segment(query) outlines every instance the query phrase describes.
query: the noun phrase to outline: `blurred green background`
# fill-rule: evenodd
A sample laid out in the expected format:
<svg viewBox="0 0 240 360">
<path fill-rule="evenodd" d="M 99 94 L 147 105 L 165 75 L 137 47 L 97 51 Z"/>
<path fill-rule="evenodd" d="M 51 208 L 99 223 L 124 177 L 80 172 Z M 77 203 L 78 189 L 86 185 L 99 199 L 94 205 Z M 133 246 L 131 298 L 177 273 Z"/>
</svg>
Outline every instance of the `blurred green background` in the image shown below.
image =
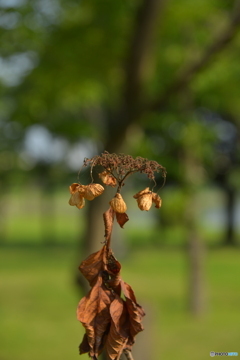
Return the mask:
<svg viewBox="0 0 240 360">
<path fill-rule="evenodd" d="M 167 183 L 159 192 L 163 200 L 163 208 L 145 213 L 139 210 L 132 196 L 146 186 L 153 186 L 145 176 L 135 174 L 123 190 L 130 220 L 124 230 L 116 228 L 114 238 L 115 255 L 122 264 L 122 276 L 133 288 L 139 302 L 147 312 L 144 322 L 145 330 L 137 337 L 134 352 L 134 360 L 155 359 L 206 359 L 211 351 L 221 352 L 240 351 L 240 258 L 239 254 L 240 216 L 240 147 L 239 140 L 240 118 L 240 1 L 226 0 L 173 0 L 89 1 L 65 0 L 0 0 L 0 28 L 1 42 L 0 65 L 0 276 L 0 360 L 79 359 L 78 347 L 84 331 L 76 319 L 76 307 L 84 292 L 76 268 L 88 254 L 99 249 L 103 238 L 102 214 L 113 194 L 112 188 L 81 210 L 68 206 L 68 186 L 78 180 L 78 172 L 85 157 L 91 157 L 104 151 L 129 154 L 156 160 L 167 168 Z M 91 181 L 88 171 L 82 171 L 79 179 L 84 183 Z M 157 176 L 154 191 L 162 186 L 162 179 Z"/>
</svg>

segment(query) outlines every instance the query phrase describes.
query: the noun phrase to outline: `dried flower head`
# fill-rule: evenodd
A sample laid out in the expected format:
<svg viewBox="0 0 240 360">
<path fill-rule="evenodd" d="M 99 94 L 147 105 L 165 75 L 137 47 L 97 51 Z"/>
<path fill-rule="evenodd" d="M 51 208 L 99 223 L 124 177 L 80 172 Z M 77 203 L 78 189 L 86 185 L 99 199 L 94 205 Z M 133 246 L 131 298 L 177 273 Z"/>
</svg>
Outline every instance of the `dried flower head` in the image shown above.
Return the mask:
<svg viewBox="0 0 240 360">
<path fill-rule="evenodd" d="M 152 193 L 149 189 L 149 187 L 148 187 L 143 190 L 139 192 L 133 196 L 136 200 L 137 199 L 138 206 L 143 212 L 143 210 L 147 211 L 151 208 L 152 204 Z"/>
<path fill-rule="evenodd" d="M 126 203 L 124 201 L 121 195 L 122 194 L 116 193 L 115 197 L 114 197 L 109 203 L 114 211 L 118 213 L 125 213 L 127 209 Z"/>
<path fill-rule="evenodd" d="M 152 200 L 155 204 L 155 207 L 159 209 L 160 208 L 162 204 L 162 200 L 160 196 L 156 193 L 152 193 Z"/>
<path fill-rule="evenodd" d="M 140 157 L 133 158 L 133 157 L 129 155 L 119 154 L 110 154 L 106 151 L 100 156 L 95 156 L 89 159 L 87 157 L 84 161 L 84 166 L 90 165 L 92 170 L 93 166 L 99 165 L 103 167 L 109 174 L 115 178 L 118 185 L 118 192 L 124 184 L 124 180 L 130 175 L 135 172 L 143 173 L 147 175 L 150 180 L 155 180 L 155 173 L 161 173 L 165 183 L 166 173 L 166 169 L 161 165 L 155 161 Z"/>
<path fill-rule="evenodd" d="M 106 170 L 98 174 L 99 177 L 105 185 L 108 185 L 114 187 L 117 185 L 117 181 L 116 178 L 112 175 L 111 174 L 109 171 Z"/>
<path fill-rule="evenodd" d="M 74 206 L 78 207 L 76 208 L 82 209 L 85 205 L 85 199 L 83 197 L 79 192 L 74 192 L 76 193 L 72 194 L 69 200 L 69 205 Z"/>
<path fill-rule="evenodd" d="M 99 184 L 88 184 L 85 189 L 84 196 L 86 199 L 91 201 L 92 200 L 96 197 L 102 194 L 104 190 L 103 186 Z"/>
<path fill-rule="evenodd" d="M 81 185 L 77 183 L 74 183 L 70 185 L 69 188 L 71 194 L 75 194 L 73 193 L 79 192 L 83 197 L 86 190 L 86 186 L 85 185 Z"/>
<path fill-rule="evenodd" d="M 147 194 L 144 194 L 137 199 L 137 201 L 139 209 L 143 211 L 144 210 L 148 212 L 152 205 L 152 194 L 151 192 Z"/>
<path fill-rule="evenodd" d="M 140 191 L 133 196 L 136 200 L 137 199 L 141 196 L 145 194 L 149 194 L 150 190 L 148 186 L 146 189 L 145 187 L 145 189 Z"/>
</svg>

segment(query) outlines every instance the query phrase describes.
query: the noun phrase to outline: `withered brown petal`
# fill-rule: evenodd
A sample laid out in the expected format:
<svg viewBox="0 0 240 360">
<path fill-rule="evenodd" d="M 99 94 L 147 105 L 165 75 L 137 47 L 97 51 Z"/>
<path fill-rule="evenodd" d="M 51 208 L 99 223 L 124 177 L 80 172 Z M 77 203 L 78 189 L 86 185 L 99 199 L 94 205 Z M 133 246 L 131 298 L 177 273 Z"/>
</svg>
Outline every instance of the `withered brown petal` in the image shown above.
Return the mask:
<svg viewBox="0 0 240 360">
<path fill-rule="evenodd" d="M 103 245 L 102 249 L 97 252 L 94 253 L 89 256 L 80 264 L 79 269 L 85 278 L 87 279 L 92 287 L 95 283 L 99 274 L 103 269 L 104 261 L 103 259 L 106 251 L 106 247 L 104 246 Z"/>
<path fill-rule="evenodd" d="M 95 183 L 91 183 L 93 184 L 86 185 L 85 188 L 84 197 L 88 200 L 90 201 L 99 196 L 104 192 L 104 189 L 102 185 Z"/>
<path fill-rule="evenodd" d="M 69 200 L 69 205 L 74 206 L 75 206 L 80 209 L 82 209 L 85 205 L 85 200 L 81 195 L 79 192 L 74 192 L 76 193 L 72 194 Z"/>
<path fill-rule="evenodd" d="M 141 196 L 150 192 L 150 191 L 149 187 L 146 188 L 140 191 L 133 196 L 133 198 L 138 199 L 139 197 L 140 196 Z"/>
<path fill-rule="evenodd" d="M 117 185 L 117 181 L 116 178 L 107 171 L 104 171 L 98 174 L 100 179 L 101 179 L 104 184 L 114 187 Z"/>
<path fill-rule="evenodd" d="M 73 194 L 78 191 L 78 189 L 80 185 L 81 184 L 75 183 L 74 183 L 70 185 L 69 188 L 70 193 Z"/>
<path fill-rule="evenodd" d="M 155 206 L 158 210 L 162 205 L 162 200 L 160 196 L 156 193 L 152 193 L 152 200 L 155 204 Z"/>
<path fill-rule="evenodd" d="M 121 228 L 123 228 L 123 227 L 125 224 L 129 219 L 128 215 L 125 213 L 117 213 L 116 211 L 116 217 L 117 221 Z"/>
</svg>

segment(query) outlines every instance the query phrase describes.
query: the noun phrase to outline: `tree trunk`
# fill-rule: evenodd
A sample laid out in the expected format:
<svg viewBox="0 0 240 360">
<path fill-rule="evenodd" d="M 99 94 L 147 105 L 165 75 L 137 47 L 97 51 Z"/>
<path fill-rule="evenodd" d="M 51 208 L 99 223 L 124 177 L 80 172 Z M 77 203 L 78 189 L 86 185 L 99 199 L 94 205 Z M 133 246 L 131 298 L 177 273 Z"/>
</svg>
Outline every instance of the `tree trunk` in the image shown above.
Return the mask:
<svg viewBox="0 0 240 360">
<path fill-rule="evenodd" d="M 226 220 L 227 218 L 226 230 L 224 240 L 224 245 L 232 246 L 236 246 L 236 241 L 234 229 L 234 214 L 236 199 L 236 190 L 233 188 L 228 186 L 224 188 L 224 189 L 226 196 Z"/>
</svg>

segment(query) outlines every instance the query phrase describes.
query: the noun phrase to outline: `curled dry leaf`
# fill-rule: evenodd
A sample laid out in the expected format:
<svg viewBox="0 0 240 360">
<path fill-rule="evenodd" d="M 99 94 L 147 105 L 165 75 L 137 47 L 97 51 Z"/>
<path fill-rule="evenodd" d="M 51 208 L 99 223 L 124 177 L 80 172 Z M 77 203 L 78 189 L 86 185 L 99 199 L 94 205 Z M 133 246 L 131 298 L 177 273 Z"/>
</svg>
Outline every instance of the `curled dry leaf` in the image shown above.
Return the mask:
<svg viewBox="0 0 240 360">
<path fill-rule="evenodd" d="M 116 193 L 115 197 L 109 202 L 109 203 L 114 211 L 120 213 L 125 213 L 127 209 L 126 203 L 124 201 L 120 193 Z"/>
<path fill-rule="evenodd" d="M 77 313 L 78 320 L 83 324 L 86 332 L 82 342 L 79 348 L 81 353 L 89 353 L 90 359 L 96 359 L 105 347 L 109 359 L 114 360 L 119 360 L 122 352 L 125 349 L 131 350 L 135 337 L 139 331 L 144 330 L 141 323 L 144 312 L 142 308 L 137 302 L 132 288 L 120 278 L 121 265 L 114 256 L 111 250 L 105 244 L 101 250 L 91 255 L 84 261 L 80 264 L 80 270 L 89 282 L 92 288 L 88 294 L 79 302 Z M 121 299 L 121 290 L 126 300 Z"/>
<path fill-rule="evenodd" d="M 155 207 L 159 209 L 161 207 L 162 203 L 162 199 L 160 197 L 157 193 L 152 193 L 152 200 L 155 204 Z"/>
<path fill-rule="evenodd" d="M 106 241 L 108 241 L 110 240 L 113 226 L 114 217 L 115 213 L 111 206 L 106 212 L 105 211 L 103 215 L 105 230 L 105 235 Z"/>
<path fill-rule="evenodd" d="M 121 280 L 120 271 L 119 273 L 113 274 L 108 274 L 108 279 L 105 284 L 106 284 L 107 288 L 108 287 L 118 295 L 120 296 L 121 294 L 121 286 L 120 284 Z"/>
<path fill-rule="evenodd" d="M 105 185 L 108 185 L 114 187 L 117 185 L 117 181 L 115 177 L 112 175 L 106 170 L 98 174 L 99 177 Z"/>
<path fill-rule="evenodd" d="M 72 194 L 69 200 L 69 205 L 74 206 L 78 207 L 76 208 L 82 209 L 85 205 L 85 201 L 83 197 L 79 192 L 76 192 Z"/>
<path fill-rule="evenodd" d="M 90 356 L 93 358 L 95 357 L 97 358 L 102 351 L 105 343 L 106 338 L 106 334 L 109 328 L 109 323 L 111 322 L 110 305 L 114 299 L 114 297 L 110 290 L 107 290 L 102 282 L 102 278 L 103 277 L 99 276 L 97 281 L 94 286 L 90 291 L 79 303 L 77 311 L 77 317 L 78 319 L 86 329 L 86 336 L 83 340 L 79 347 L 81 353 L 88 351 Z M 89 349 L 86 345 L 86 337 L 89 345 Z"/>
<path fill-rule="evenodd" d="M 91 201 L 92 200 L 96 197 L 102 194 L 104 190 L 103 186 L 99 184 L 88 184 L 85 189 L 84 196 L 86 199 Z"/>
<path fill-rule="evenodd" d="M 97 280 L 99 275 L 104 268 L 104 266 L 107 262 L 106 257 L 106 246 L 103 246 L 101 250 L 92 254 L 80 264 L 79 269 L 83 275 L 88 281 L 91 286 L 93 286 Z"/>
<path fill-rule="evenodd" d="M 118 295 L 110 305 L 111 324 L 110 329 L 106 342 L 106 350 L 108 355 L 111 360 L 119 359 L 126 344 L 128 340 L 129 334 L 128 314 L 125 303 Z"/>
<path fill-rule="evenodd" d="M 85 333 L 82 341 L 80 345 L 79 346 L 79 351 L 80 355 L 86 353 L 88 353 L 90 350 L 91 349 L 89 344 L 88 342 L 88 338 L 86 333 Z"/>
<path fill-rule="evenodd" d="M 115 275 L 119 273 L 121 269 L 121 265 L 117 260 L 112 253 L 110 253 L 107 258 L 107 269 L 110 273 Z"/>
<path fill-rule="evenodd" d="M 135 341 L 135 337 L 139 332 L 143 330 L 142 322 L 142 318 L 145 314 L 145 313 L 142 307 L 138 304 L 136 300 L 135 295 L 130 285 L 126 283 L 123 281 L 121 281 L 121 285 L 122 291 L 126 299 L 126 304 L 129 315 L 130 327 L 130 336 L 128 342 L 128 348 L 132 346 L 133 345 Z"/>
<path fill-rule="evenodd" d="M 122 229 L 125 224 L 129 219 L 128 215 L 125 213 L 116 213 L 116 217 L 117 221 L 121 228 L 122 226 Z"/>
</svg>

